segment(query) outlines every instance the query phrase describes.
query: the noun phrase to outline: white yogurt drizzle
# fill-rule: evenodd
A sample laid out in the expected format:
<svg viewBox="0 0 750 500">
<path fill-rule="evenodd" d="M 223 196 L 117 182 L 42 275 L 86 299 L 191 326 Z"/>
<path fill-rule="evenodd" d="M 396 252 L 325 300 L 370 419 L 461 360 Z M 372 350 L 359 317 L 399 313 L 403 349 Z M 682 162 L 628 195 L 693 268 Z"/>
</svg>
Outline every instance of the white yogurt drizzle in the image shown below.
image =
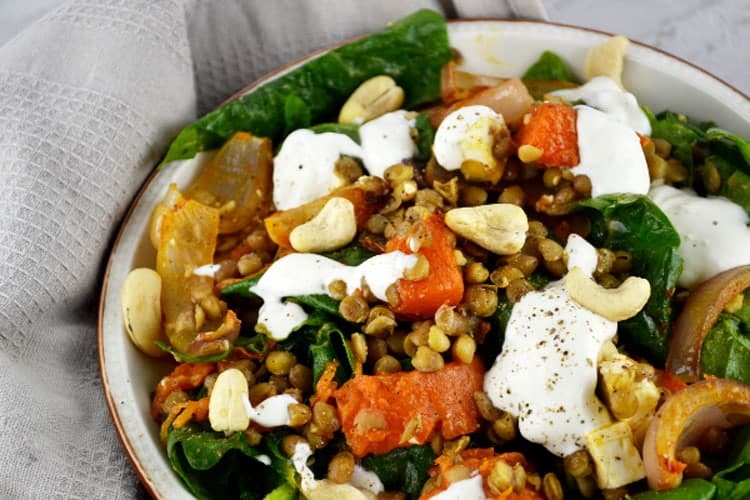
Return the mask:
<svg viewBox="0 0 750 500">
<path fill-rule="evenodd" d="M 413 157 L 416 151 L 416 145 L 412 139 L 410 131 L 415 121 L 406 110 L 398 110 L 381 116 L 362 125 L 359 130 L 361 146 L 345 134 L 329 132 L 316 133 L 308 129 L 300 129 L 293 132 L 285 139 L 278 154 L 274 159 L 273 196 L 276 208 L 282 210 L 293 208 L 326 195 L 332 190 L 342 185 L 342 180 L 334 171 L 335 164 L 342 155 L 360 158 L 370 175 L 382 176 L 387 167 Z"/>
<path fill-rule="evenodd" d="M 274 160 L 273 191 L 274 204 L 278 210 L 290 209 L 326 195 L 333 189 L 341 185 L 341 180 L 334 172 L 334 165 L 342 155 L 362 157 L 362 148 L 349 137 L 343 134 L 326 132 L 318 134 L 308 129 L 299 129 L 288 135 Z"/>
<path fill-rule="evenodd" d="M 482 500 L 486 499 L 483 488 L 483 480 L 481 475 L 475 475 L 471 477 L 451 483 L 447 489 L 432 497 L 433 500 Z"/>
<path fill-rule="evenodd" d="M 308 316 L 298 304 L 282 301 L 285 297 L 316 294 L 330 294 L 328 286 L 332 281 L 341 280 L 346 284 L 348 294 L 352 294 L 366 283 L 373 295 L 380 300 L 386 301 L 386 289 L 403 276 L 404 271 L 414 266 L 418 257 L 398 251 L 373 256 L 357 266 L 348 266 L 331 259 L 316 254 L 300 253 L 290 254 L 274 262 L 250 291 L 263 299 L 264 303 L 259 312 L 258 323 L 274 340 L 283 340 L 298 326 L 304 322 Z"/>
<path fill-rule="evenodd" d="M 363 153 L 364 164 L 369 174 L 375 176 L 383 177 L 386 169 L 390 166 L 411 158 L 416 154 L 417 148 L 411 136 L 410 130 L 415 127 L 415 119 L 409 117 L 409 113 L 403 110 L 398 110 L 381 116 L 366 123 L 360 127 L 359 132 Z"/>
<path fill-rule="evenodd" d="M 651 124 L 633 94 L 622 90 L 609 76 L 596 76 L 583 85 L 577 88 L 557 90 L 549 94 L 561 97 L 569 102 L 582 101 L 588 105 L 601 111 L 639 133 L 643 135 L 651 135 Z"/>
<path fill-rule="evenodd" d="M 581 105 L 575 107 L 577 112 L 577 128 L 580 163 L 570 170 L 576 175 L 581 174 L 589 176 L 592 187 L 592 197 L 614 193 L 627 193 L 644 194 L 648 192 L 650 182 L 648 166 L 638 137 L 630 127 L 593 108 Z"/>
<path fill-rule="evenodd" d="M 248 398 L 243 399 L 243 403 L 248 417 L 253 421 L 264 427 L 270 428 L 289 425 L 290 419 L 288 407 L 299 402 L 288 394 L 279 394 L 268 398 L 262 401 L 257 407 L 253 407 Z"/>
<path fill-rule="evenodd" d="M 626 193 L 647 194 L 650 180 L 647 165 L 640 142 L 635 132 L 645 135 L 651 135 L 650 122 L 638 103 L 634 95 L 624 91 L 608 76 L 597 76 L 578 88 L 553 91 L 552 95 L 564 98 L 569 102 L 582 101 L 587 104 L 574 107 L 577 111 L 577 127 L 580 164 L 572 169 L 572 173 L 586 175 L 590 178 L 592 186 L 592 197 L 615 193 Z"/>
<path fill-rule="evenodd" d="M 484 388 L 495 406 L 519 418 L 519 430 L 527 440 L 541 444 L 557 456 L 566 456 L 585 446 L 584 437 L 591 431 L 610 422 L 609 413 L 595 395 L 597 380 L 597 363 L 602 346 L 614 337 L 618 325 L 582 307 L 572 300 L 564 287 L 564 280 L 549 283 L 545 289 L 528 293 L 513 308 L 506 330 L 504 348 L 485 378 Z M 596 250 L 578 235 L 571 235 L 566 246 L 569 270 L 576 266 L 590 276 L 596 266 Z"/>
<path fill-rule="evenodd" d="M 490 141 L 490 137 L 470 137 L 472 126 L 484 119 L 500 124 L 504 123 L 502 116 L 487 106 L 481 105 L 472 105 L 460 108 L 447 115 L 437 129 L 433 146 L 433 152 L 438 163 L 444 168 L 451 171 L 459 170 L 466 158 L 467 149 L 465 145 L 485 141 Z"/>
<path fill-rule="evenodd" d="M 680 286 L 691 288 L 721 272 L 737 266 L 750 264 L 750 229 L 746 226 L 750 220 L 747 213 L 742 207 L 723 197 L 702 197 L 687 189 L 681 190 L 670 186 L 654 184 L 648 194 L 649 198 L 666 214 L 680 236 L 681 242 L 678 251 L 684 260 L 684 268 L 678 282 Z"/>
</svg>

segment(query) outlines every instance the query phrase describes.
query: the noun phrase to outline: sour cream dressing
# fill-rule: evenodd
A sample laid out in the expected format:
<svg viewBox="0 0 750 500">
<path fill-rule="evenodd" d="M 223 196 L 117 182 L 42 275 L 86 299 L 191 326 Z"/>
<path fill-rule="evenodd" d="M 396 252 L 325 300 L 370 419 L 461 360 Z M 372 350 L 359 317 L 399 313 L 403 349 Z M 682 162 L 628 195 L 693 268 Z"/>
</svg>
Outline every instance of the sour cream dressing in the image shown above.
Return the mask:
<svg viewBox="0 0 750 500">
<path fill-rule="evenodd" d="M 274 159 L 273 188 L 274 203 L 277 209 L 284 210 L 296 207 L 326 195 L 332 190 L 342 185 L 342 180 L 335 174 L 334 167 L 340 156 L 345 155 L 361 159 L 370 175 L 382 176 L 387 167 L 413 157 L 417 150 L 416 145 L 412 139 L 410 129 L 414 127 L 415 121 L 406 110 L 398 110 L 381 116 L 362 125 L 359 130 L 361 145 L 346 135 L 332 132 L 316 133 L 308 129 L 300 129 L 293 132 L 285 139 L 278 154 Z"/>
<path fill-rule="evenodd" d="M 597 380 L 597 363 L 602 346 L 614 337 L 618 325 L 584 308 L 573 301 L 564 286 L 564 279 L 549 284 L 542 290 L 528 293 L 514 306 L 507 327 L 503 349 L 485 378 L 484 388 L 495 406 L 519 418 L 519 431 L 527 440 L 541 444 L 557 456 L 566 456 L 585 447 L 584 437 L 591 431 L 611 422 L 609 413 L 595 395 Z M 566 246 L 569 270 L 577 266 L 589 276 L 595 268 L 597 260 L 595 249 L 580 236 L 571 235 Z"/>
<path fill-rule="evenodd" d="M 308 129 L 300 129 L 290 133 L 284 141 L 278 154 L 274 159 L 273 188 L 274 203 L 277 209 L 282 210 L 290 209 L 326 195 L 332 190 L 340 186 L 341 181 L 334 171 L 334 166 L 341 155 L 362 157 L 361 146 L 344 134 L 327 132 L 318 134 Z"/>
<path fill-rule="evenodd" d="M 588 105 L 601 111 L 643 135 L 651 135 L 650 121 L 640 107 L 634 95 L 621 89 L 614 80 L 606 76 L 596 76 L 583 85 L 577 88 L 557 90 L 549 94 L 561 97 L 569 102 L 582 101 Z"/>
<path fill-rule="evenodd" d="M 747 213 L 742 207 L 723 197 L 714 197 L 704 198 L 687 189 L 682 190 L 666 185 L 653 185 L 648 194 L 649 198 L 666 214 L 680 236 L 681 241 L 678 251 L 684 261 L 684 268 L 678 282 L 680 286 L 691 288 L 721 272 L 737 266 L 750 264 L 750 229 L 746 226 L 750 220 Z"/>
<path fill-rule="evenodd" d="M 433 152 L 438 163 L 444 168 L 451 171 L 459 170 L 463 162 L 468 159 L 474 159 L 478 150 L 487 149 L 491 155 L 492 141 L 489 135 L 489 127 L 493 124 L 500 126 L 504 125 L 503 117 L 487 106 L 481 105 L 473 105 L 460 108 L 446 116 L 437 129 L 433 146 Z M 482 121 L 486 122 L 486 126 L 480 126 Z M 482 148 L 483 144 L 487 148 Z"/>
<path fill-rule="evenodd" d="M 432 497 L 433 500 L 464 500 L 468 499 L 477 500 L 482 500 L 486 499 L 483 488 L 483 480 L 481 475 L 476 475 L 469 478 L 457 481 L 453 483 L 445 490 Z"/>
<path fill-rule="evenodd" d="M 625 192 L 629 193 L 644 194 L 648 192 L 650 180 L 647 163 L 638 137 L 635 132 L 645 135 L 651 135 L 650 121 L 640 107 L 634 95 L 624 91 L 608 76 L 597 76 L 578 88 L 558 90 L 550 93 L 571 102 L 582 101 L 587 104 L 576 106 L 577 114 L 577 126 L 580 161 L 579 165 L 571 169 L 573 173 L 586 175 L 590 178 L 592 186 L 592 197 L 608 194 Z"/>
<path fill-rule="evenodd" d="M 375 176 L 383 177 L 386 169 L 390 166 L 401 162 L 406 159 L 412 158 L 417 152 L 417 147 L 411 136 L 411 130 L 415 125 L 415 119 L 410 117 L 409 112 L 402 110 L 398 110 L 383 115 L 367 122 L 360 127 L 359 131 L 362 147 L 364 164 L 369 174 Z"/>
<path fill-rule="evenodd" d="M 248 417 L 253 421 L 264 427 L 270 428 L 289 425 L 290 419 L 288 407 L 298 402 L 290 394 L 279 394 L 268 398 L 261 402 L 257 407 L 253 407 L 248 398 L 243 399 L 243 403 Z"/>
<path fill-rule="evenodd" d="M 592 189 L 592 197 L 614 193 L 626 193 L 645 194 L 649 191 L 650 180 L 648 166 L 638 137 L 629 126 L 596 109 L 581 105 L 575 107 L 577 114 L 577 128 L 580 163 L 570 170 L 576 175 L 581 174 L 587 175 L 591 181 Z"/>
<path fill-rule="evenodd" d="M 386 289 L 403 276 L 404 271 L 413 267 L 417 261 L 417 256 L 395 251 L 374 256 L 357 266 L 348 266 L 331 259 L 316 254 L 296 253 L 288 255 L 274 262 L 250 291 L 263 299 L 264 303 L 259 311 L 258 324 L 263 327 L 274 340 L 283 340 L 298 326 L 306 320 L 307 314 L 298 304 L 283 301 L 284 297 L 315 294 L 329 294 L 328 286 L 332 281 L 341 280 L 346 284 L 348 294 L 352 294 L 365 282 L 374 296 L 383 301 L 387 300 Z"/>
</svg>

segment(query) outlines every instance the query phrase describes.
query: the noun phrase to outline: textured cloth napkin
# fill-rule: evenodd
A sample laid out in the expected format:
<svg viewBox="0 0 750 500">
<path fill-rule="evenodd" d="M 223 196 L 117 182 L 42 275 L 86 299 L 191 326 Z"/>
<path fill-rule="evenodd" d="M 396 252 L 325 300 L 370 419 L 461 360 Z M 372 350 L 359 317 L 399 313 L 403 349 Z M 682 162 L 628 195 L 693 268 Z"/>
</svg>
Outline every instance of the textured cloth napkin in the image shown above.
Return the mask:
<svg viewBox="0 0 750 500">
<path fill-rule="evenodd" d="M 351 36 L 376 30 L 420 7 L 430 7 L 452 17 L 504 16 L 543 17 L 544 7 L 535 0 L 459 0 L 455 1 L 381 0 L 377 2 L 281 0 L 268 1 L 72 0 L 62 4 L 0 49 L 0 371 L 0 498 L 129 498 L 145 496 L 117 439 L 103 397 L 96 356 L 96 322 L 99 292 L 107 254 L 122 216 L 137 190 L 178 130 L 249 82 L 272 69 L 313 50 Z"/>
</svg>

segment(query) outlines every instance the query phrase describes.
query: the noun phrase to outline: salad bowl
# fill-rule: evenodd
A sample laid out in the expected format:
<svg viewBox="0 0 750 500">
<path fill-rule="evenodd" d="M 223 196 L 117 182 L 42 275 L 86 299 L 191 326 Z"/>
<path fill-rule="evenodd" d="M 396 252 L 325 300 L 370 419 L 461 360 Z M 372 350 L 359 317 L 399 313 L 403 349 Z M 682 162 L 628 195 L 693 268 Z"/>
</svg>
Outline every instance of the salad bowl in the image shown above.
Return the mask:
<svg viewBox="0 0 750 500">
<path fill-rule="evenodd" d="M 101 296 L 98 331 L 98 348 L 105 395 L 117 432 L 137 474 L 146 489 L 156 498 L 193 498 L 170 466 L 159 435 L 159 429 L 150 416 L 151 391 L 170 368 L 163 361 L 145 356 L 129 340 L 125 332 L 120 293 L 129 271 L 134 268 L 152 266 L 157 255 L 149 240 L 149 223 L 153 209 L 161 200 L 172 182 L 184 190 L 196 177 L 201 167 L 213 154 L 209 152 L 199 154 L 193 159 L 177 161 L 152 174 L 134 200 L 123 222 L 109 259 Z M 745 137 L 750 136 L 750 101 L 747 96 L 694 65 L 656 49 L 634 41 L 628 49 L 623 72 L 623 84 L 643 104 L 654 110 L 678 110 L 697 122 L 712 121 L 723 128 Z M 586 50 L 602 43 L 612 35 L 580 27 L 534 21 L 488 19 L 451 21 L 448 25 L 449 43 L 462 55 L 461 69 L 473 73 L 504 77 L 520 76 L 545 50 L 553 50 L 565 60 L 574 73 L 582 75 Z M 296 61 L 254 82 L 235 96 L 247 95 L 331 49 L 327 49 Z"/>
</svg>

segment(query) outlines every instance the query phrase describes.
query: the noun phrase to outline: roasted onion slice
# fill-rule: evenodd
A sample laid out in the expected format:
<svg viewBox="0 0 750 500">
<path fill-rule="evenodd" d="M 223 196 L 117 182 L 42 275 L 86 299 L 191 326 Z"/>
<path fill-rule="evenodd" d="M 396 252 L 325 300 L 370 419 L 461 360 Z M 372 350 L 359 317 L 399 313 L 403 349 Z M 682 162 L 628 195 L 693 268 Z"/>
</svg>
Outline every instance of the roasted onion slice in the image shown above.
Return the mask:
<svg viewBox="0 0 750 500">
<path fill-rule="evenodd" d="M 666 364 L 666 369 L 684 381 L 689 382 L 698 380 L 700 375 L 700 363 L 703 341 L 725 306 L 738 294 L 750 287 L 750 266 L 740 266 L 723 272 L 702 283 L 691 292 L 672 330 Z"/>
<path fill-rule="evenodd" d="M 643 449 L 643 458 L 649 488 L 660 490 L 675 488 L 680 485 L 686 464 L 677 459 L 677 453 L 681 448 L 694 442 L 709 428 L 727 429 L 742 424 L 750 423 L 750 386 L 737 381 L 726 379 L 708 379 L 688 386 L 672 395 L 661 407 L 653 418 L 647 431 Z"/>
</svg>

